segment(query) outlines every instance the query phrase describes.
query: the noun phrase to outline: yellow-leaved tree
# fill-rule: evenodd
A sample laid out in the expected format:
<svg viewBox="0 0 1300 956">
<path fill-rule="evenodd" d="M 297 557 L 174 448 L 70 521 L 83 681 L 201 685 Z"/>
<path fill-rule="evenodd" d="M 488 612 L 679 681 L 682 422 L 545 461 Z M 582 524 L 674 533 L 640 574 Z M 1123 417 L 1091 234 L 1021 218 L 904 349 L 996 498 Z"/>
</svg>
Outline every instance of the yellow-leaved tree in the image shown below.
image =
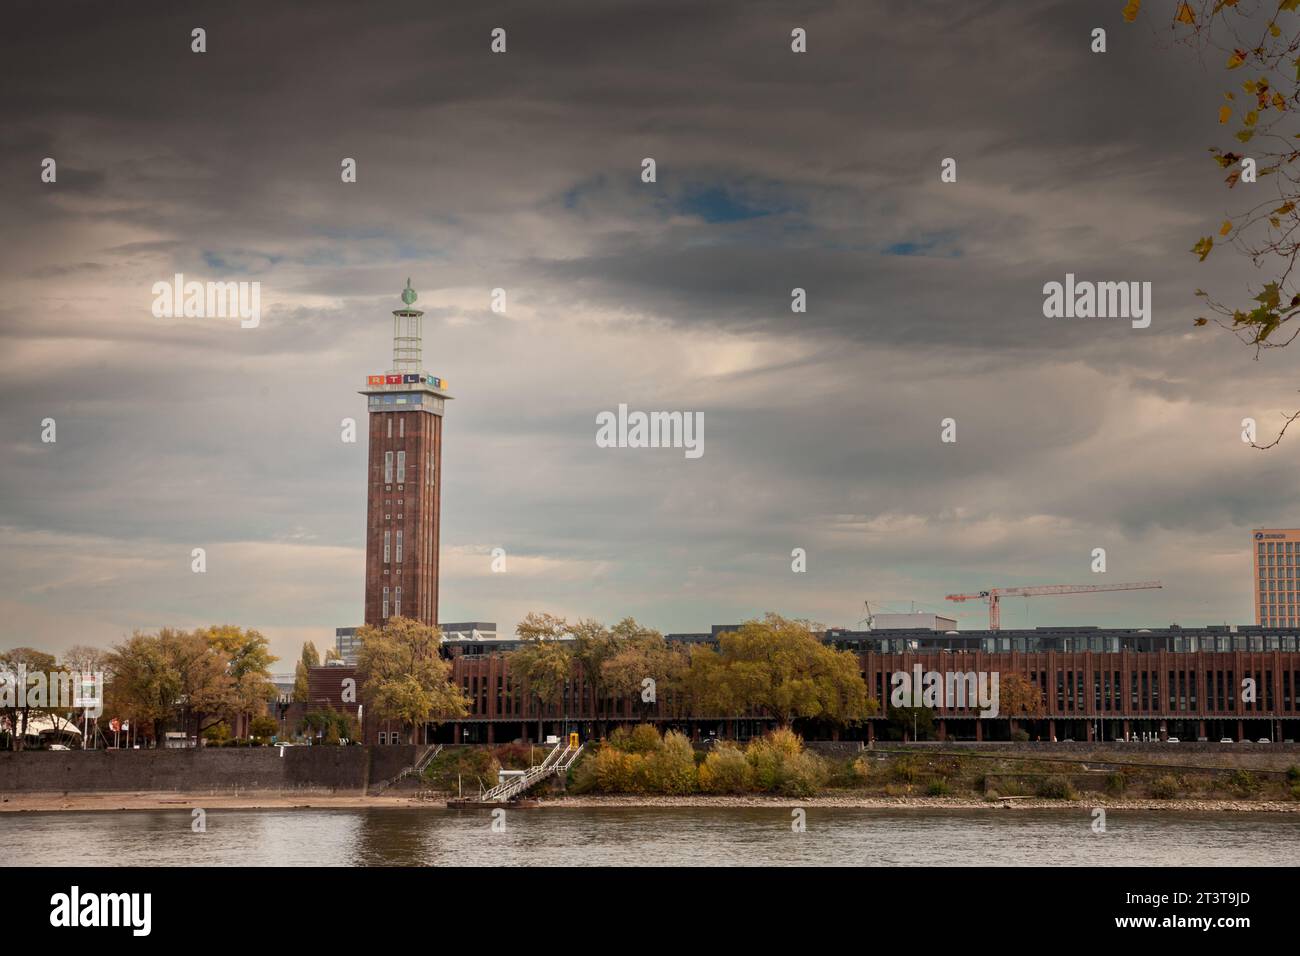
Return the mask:
<svg viewBox="0 0 1300 956">
<path fill-rule="evenodd" d="M 468 713 L 468 703 L 460 689 L 450 682 L 451 664 L 440 656 L 441 634 L 438 628 L 408 618 L 398 617 L 387 620 L 382 627 L 364 626 L 356 631 L 362 645 L 358 655 L 358 673 L 362 698 L 372 714 L 382 719 L 400 720 L 409 743 L 415 743 L 416 727 L 424 734 L 430 725 Z"/>
</svg>

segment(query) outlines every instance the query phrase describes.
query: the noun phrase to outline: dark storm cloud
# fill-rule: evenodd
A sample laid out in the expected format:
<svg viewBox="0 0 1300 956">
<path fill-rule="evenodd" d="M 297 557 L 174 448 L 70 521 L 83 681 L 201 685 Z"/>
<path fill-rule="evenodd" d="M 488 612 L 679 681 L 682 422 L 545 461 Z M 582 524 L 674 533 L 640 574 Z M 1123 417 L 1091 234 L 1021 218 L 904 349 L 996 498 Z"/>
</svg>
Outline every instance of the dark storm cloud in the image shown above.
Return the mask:
<svg viewBox="0 0 1300 956">
<path fill-rule="evenodd" d="M 0 239 L 3 243 L 0 520 L 11 547 L 9 611 L 49 643 L 98 616 L 98 640 L 134 626 L 230 619 L 273 627 L 279 641 L 321 638 L 358 617 L 364 446 L 339 442 L 341 419 L 361 416 L 360 376 L 388 365 L 389 311 L 409 275 L 426 310 L 426 367 L 452 380 L 444 501 L 444 617 L 513 620 L 531 607 L 612 617 L 631 612 L 672 630 L 775 608 L 847 624 L 865 592 L 932 601 L 957 587 L 1083 576 L 1090 547 L 1108 546 L 1116 573 L 1169 577 L 1167 590 L 1091 620 L 1240 619 L 1250 611 L 1244 532 L 1252 523 L 1295 523 L 1289 451 L 1242 458 L 1240 418 L 1270 422 L 1296 398 L 1284 352 L 1256 361 L 1225 338 L 1191 331 L 1197 287 L 1235 292 L 1258 275 L 1230 254 L 1199 264 L 1187 249 L 1235 209 L 1204 149 L 1218 139 L 1219 75 L 1143 21 L 1128 27 L 1109 5 L 1068 3 L 670 3 L 356 4 L 339 0 L 295 8 L 256 3 L 12 4 L 0 54 Z M 705 457 L 595 448 L 595 413 L 618 406 L 705 411 Z M 151 318 L 152 284 L 173 276 L 262 282 L 262 326 Z M 1153 282 L 1154 324 L 1043 319 L 1041 286 L 1065 276 Z M 501 545 L 513 555 L 510 575 L 487 575 L 487 551 Z M 206 580 L 187 573 L 193 546 L 218 556 Z M 792 547 L 810 550 L 810 574 L 789 573 Z M 488 53 L 489 30 L 507 28 L 509 53 Z M 939 421 L 958 418 L 958 444 L 938 443 Z M 1109 53 L 1088 52 L 1092 27 L 1109 30 Z M 43 157 L 58 158 L 58 185 L 38 181 Z M 789 52 L 792 27 L 808 29 L 809 54 Z M 493 287 L 508 289 L 507 316 L 487 310 Z M 38 441 L 43 417 L 59 420 L 58 445 Z M 939 161 L 958 159 L 958 184 L 939 183 Z M 359 182 L 339 182 L 341 158 L 357 159 Z M 193 27 L 207 29 L 208 53 L 189 52 Z M 808 312 L 790 312 L 791 288 L 807 290 Z M 640 182 L 642 158 L 656 158 L 658 182 Z"/>
</svg>

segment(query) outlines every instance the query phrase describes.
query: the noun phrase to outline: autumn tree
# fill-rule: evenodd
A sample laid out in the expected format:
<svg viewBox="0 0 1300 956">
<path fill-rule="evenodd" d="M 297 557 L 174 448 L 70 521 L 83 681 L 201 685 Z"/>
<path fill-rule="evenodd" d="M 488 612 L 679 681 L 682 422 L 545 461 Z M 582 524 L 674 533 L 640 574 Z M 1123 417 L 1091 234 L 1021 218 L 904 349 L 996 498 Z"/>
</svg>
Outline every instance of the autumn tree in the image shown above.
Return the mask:
<svg viewBox="0 0 1300 956">
<path fill-rule="evenodd" d="M 27 676 L 41 674 L 47 682 L 48 675 L 55 670 L 56 660 L 54 656 L 30 647 L 17 647 L 0 655 L 0 674 L 4 674 L 6 685 L 4 692 L 0 699 L 0 713 L 6 718 L 10 731 L 11 750 L 22 750 L 29 720 L 33 716 L 45 712 L 48 708 L 28 706 L 34 702 L 28 692 Z"/>
<path fill-rule="evenodd" d="M 554 615 L 531 612 L 516 626 L 516 634 L 523 642 L 521 646 L 507 655 L 510 672 L 524 681 L 527 694 L 536 702 L 538 709 L 538 740 L 542 740 L 544 709 L 556 705 L 561 701 L 572 670 L 573 658 L 572 648 L 561 640 L 569 634 L 569 628 L 565 620 Z"/>
<path fill-rule="evenodd" d="M 668 645 L 659 631 L 639 626 L 631 617 L 616 624 L 612 630 L 617 642 L 617 650 L 602 665 L 604 680 L 611 693 L 639 702 L 638 712 L 642 716 L 651 704 L 656 705 L 661 715 L 678 716 L 674 711 L 681 706 L 684 698 L 683 689 L 690 662 L 688 649 L 680 645 Z M 646 685 L 647 679 L 654 682 Z"/>
<path fill-rule="evenodd" d="M 838 651 L 821 642 L 804 623 L 769 614 L 761 621 L 749 620 L 736 631 L 720 635 L 718 652 L 705 648 L 693 648 L 689 681 L 696 713 L 737 714 L 755 711 L 776 718 L 783 728 L 796 718 L 813 718 L 844 726 L 875 713 L 877 703 L 869 697 L 856 656 L 849 651 Z"/>
<path fill-rule="evenodd" d="M 607 693 L 607 683 L 603 670 L 603 665 L 617 653 L 619 642 L 610 629 L 594 619 L 584 619 L 572 628 L 573 638 L 572 657 L 580 665 L 583 677 L 586 683 L 592 716 L 597 728 L 597 736 L 602 736 L 600 710 Z"/>
<path fill-rule="evenodd" d="M 368 708 L 381 719 L 400 720 L 410 743 L 415 743 L 415 728 L 465 715 L 468 711 L 468 703 L 460 689 L 450 682 L 451 664 L 440 656 L 441 634 L 438 628 L 405 617 L 389 618 L 380 628 L 368 624 L 358 629 L 357 636 L 362 641 L 358 659 L 358 673 L 362 694 Z"/>
<path fill-rule="evenodd" d="M 1009 718 L 1010 730 L 1014 734 L 1016 730 L 1016 718 L 1020 716 L 1041 716 L 1045 709 L 1042 694 L 1036 685 L 1021 673 L 1005 673 L 1000 676 L 998 692 L 998 713 Z"/>
<path fill-rule="evenodd" d="M 197 632 L 226 662 L 226 671 L 231 679 L 227 716 L 234 718 L 237 723 L 245 723 L 255 714 L 260 714 L 275 694 L 275 687 L 271 680 L 270 666 L 279 659 L 270 654 L 268 640 L 258 630 L 241 628 L 231 625 L 219 625 L 202 629 Z"/>
<path fill-rule="evenodd" d="M 164 736 L 166 720 L 174 711 L 181 693 L 179 675 L 165 650 L 165 645 L 176 632 L 164 628 L 158 635 L 137 632 L 109 652 L 108 661 L 114 676 L 109 689 L 110 700 L 134 720 L 152 724 L 154 740 L 160 742 Z"/>
<path fill-rule="evenodd" d="M 176 675 L 179 691 L 176 701 L 183 726 L 190 727 L 197 742 L 205 730 L 219 723 L 236 710 L 236 678 L 230 671 L 230 657 L 220 647 L 211 643 L 202 632 L 171 631 L 165 628 L 160 634 L 165 659 Z"/>
<path fill-rule="evenodd" d="M 89 674 L 106 671 L 108 653 L 100 648 L 88 645 L 74 645 L 62 654 L 61 666 L 68 671 Z"/>
<path fill-rule="evenodd" d="M 313 666 L 318 666 L 320 662 L 319 654 L 313 642 L 308 641 L 303 644 L 300 658 L 295 665 L 295 676 L 293 697 L 294 702 L 301 703 L 307 702 L 309 692 L 308 685 L 308 669 Z"/>
<path fill-rule="evenodd" d="M 567 621 L 563 618 L 547 613 L 530 612 L 516 625 L 516 635 L 522 640 L 528 641 L 535 640 L 557 640 L 569 635 L 570 631 Z"/>
<path fill-rule="evenodd" d="M 1229 245 L 1270 276 L 1253 296 L 1247 291 L 1237 303 L 1223 301 L 1197 289 L 1214 321 L 1260 353 L 1263 349 L 1287 347 L 1300 331 L 1292 322 L 1300 312 L 1300 278 L 1294 274 L 1300 247 L 1300 137 L 1293 126 L 1300 101 L 1300 0 L 1198 0 L 1176 3 L 1169 27 L 1176 42 L 1195 49 L 1203 58 L 1222 64 L 1226 89 L 1216 111 L 1218 121 L 1235 142 L 1210 147 L 1211 158 L 1225 172 L 1225 187 L 1242 200 L 1239 211 L 1225 219 L 1214 234 L 1201 237 L 1190 250 L 1204 262 L 1218 244 Z M 1122 13 L 1129 23 L 1139 19 L 1142 0 L 1128 0 Z M 1277 437 L 1259 448 L 1273 448 L 1300 412 L 1288 415 Z M 1194 324 L 1204 327 L 1211 319 L 1201 315 Z"/>
</svg>

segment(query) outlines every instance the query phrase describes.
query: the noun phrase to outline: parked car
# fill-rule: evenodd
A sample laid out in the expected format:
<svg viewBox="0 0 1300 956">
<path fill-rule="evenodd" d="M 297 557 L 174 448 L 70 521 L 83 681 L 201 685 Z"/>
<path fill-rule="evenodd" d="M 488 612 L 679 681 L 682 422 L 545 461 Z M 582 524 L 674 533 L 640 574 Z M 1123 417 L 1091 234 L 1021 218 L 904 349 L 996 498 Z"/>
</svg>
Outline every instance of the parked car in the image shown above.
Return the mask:
<svg viewBox="0 0 1300 956">
<path fill-rule="evenodd" d="M 1231 738 L 1225 737 L 1220 739 L 1219 743 L 1224 744 L 1230 744 L 1234 742 Z"/>
<path fill-rule="evenodd" d="M 52 743 L 46 748 L 51 751 L 70 751 L 71 748 L 64 744 Z"/>
<path fill-rule="evenodd" d="M 1180 739 L 1177 737 L 1171 736 L 1166 739 L 1167 743 L 1175 744 L 1180 743 Z"/>
<path fill-rule="evenodd" d="M 1264 744 L 1270 744 L 1273 742 L 1269 739 L 1265 738 L 1261 738 L 1257 740 L 1257 743 Z"/>
</svg>

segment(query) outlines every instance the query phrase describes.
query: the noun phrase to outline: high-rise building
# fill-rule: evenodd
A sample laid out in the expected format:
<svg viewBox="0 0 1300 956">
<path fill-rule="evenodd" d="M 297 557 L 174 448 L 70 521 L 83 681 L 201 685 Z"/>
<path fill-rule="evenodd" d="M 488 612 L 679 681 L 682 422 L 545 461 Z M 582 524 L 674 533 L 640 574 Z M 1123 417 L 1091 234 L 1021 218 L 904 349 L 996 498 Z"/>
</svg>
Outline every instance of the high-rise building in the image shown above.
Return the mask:
<svg viewBox="0 0 1300 956">
<path fill-rule="evenodd" d="M 369 442 L 365 624 L 380 625 L 389 618 L 401 616 L 436 625 L 438 610 L 440 487 L 442 464 L 442 425 L 445 401 L 450 399 L 445 381 L 424 371 L 422 361 L 421 311 L 413 308 L 417 296 L 409 281 L 402 295 L 403 307 L 394 311 L 393 366 L 386 374 L 369 375 L 363 394 L 368 396 Z"/>
<path fill-rule="evenodd" d="M 1297 627 L 1297 565 L 1300 560 L 1300 529 L 1257 529 L 1252 532 L 1254 548 L 1254 595 L 1257 624 L 1274 627 Z"/>
</svg>

